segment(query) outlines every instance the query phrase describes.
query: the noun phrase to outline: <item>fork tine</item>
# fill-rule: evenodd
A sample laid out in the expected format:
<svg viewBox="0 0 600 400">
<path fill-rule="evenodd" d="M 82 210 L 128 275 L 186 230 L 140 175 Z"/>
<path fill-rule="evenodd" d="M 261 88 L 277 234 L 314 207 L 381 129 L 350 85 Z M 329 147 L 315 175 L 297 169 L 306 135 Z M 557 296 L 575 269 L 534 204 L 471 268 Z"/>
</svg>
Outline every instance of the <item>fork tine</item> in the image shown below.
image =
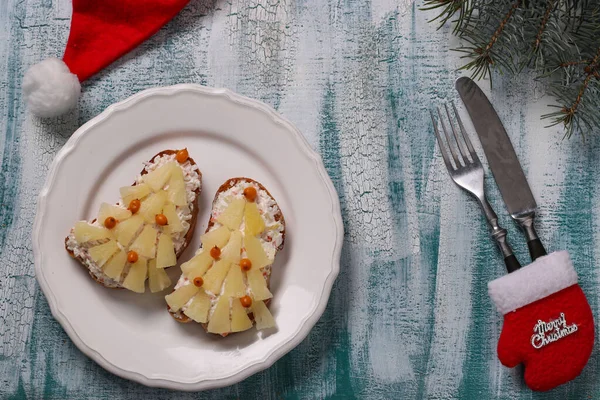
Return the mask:
<svg viewBox="0 0 600 400">
<path fill-rule="evenodd" d="M 438 114 L 440 121 L 440 123 L 444 132 L 446 140 L 446 142 L 450 151 L 455 162 L 456 168 L 460 168 L 461 166 L 458 156 L 455 151 L 452 145 L 451 144 L 450 135 L 443 121 L 443 118 L 440 110 L 438 106 L 437 108 Z"/>
<path fill-rule="evenodd" d="M 468 135 L 465 129 L 454 102 L 452 102 L 452 106 L 459 126 L 462 134 L 463 139 L 465 142 L 467 146 L 472 159 L 474 162 L 475 160 L 479 161 L 479 159 L 471 143 Z"/>
<path fill-rule="evenodd" d="M 454 169 L 448 156 L 448 153 L 445 147 L 439 132 L 434 116 L 433 112 L 430 110 L 430 114 L 432 121 L 436 138 L 437 138 L 438 145 L 443 158 L 449 172 L 454 170 Z"/>
<path fill-rule="evenodd" d="M 453 121 L 446 102 L 444 106 L 453 135 L 457 146 L 458 152 L 462 157 L 464 165 L 471 163 L 468 157 L 468 152 L 460 138 L 455 128 L 455 124 Z"/>
</svg>

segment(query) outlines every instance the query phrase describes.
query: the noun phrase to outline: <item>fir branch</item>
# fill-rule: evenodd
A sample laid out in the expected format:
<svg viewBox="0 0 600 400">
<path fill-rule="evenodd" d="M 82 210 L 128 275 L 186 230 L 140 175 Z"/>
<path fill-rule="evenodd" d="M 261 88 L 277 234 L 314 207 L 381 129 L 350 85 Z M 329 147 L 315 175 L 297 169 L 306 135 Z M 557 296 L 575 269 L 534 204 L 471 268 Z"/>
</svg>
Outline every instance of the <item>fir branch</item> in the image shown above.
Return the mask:
<svg viewBox="0 0 600 400">
<path fill-rule="evenodd" d="M 545 30 L 552 11 L 554 9 L 555 5 L 554 1 L 550 0 L 552 1 L 548 1 L 548 5 L 545 13 L 539 28 L 538 32 L 534 46 L 534 51 L 537 51 L 539 49 L 541 42 L 542 36 Z"/>
<path fill-rule="evenodd" d="M 580 89 L 577 97 L 575 101 L 572 106 L 568 109 L 570 113 L 575 114 L 580 103 L 584 93 L 588 86 L 591 79 L 598 76 L 598 65 L 600 58 L 600 49 L 599 47 L 597 53 L 594 58 L 584 69 L 584 71 L 587 75 Z"/>
<path fill-rule="evenodd" d="M 577 60 L 575 61 L 562 62 L 561 64 L 558 65 L 562 68 L 578 65 L 589 64 L 590 62 L 590 60 Z"/>
<path fill-rule="evenodd" d="M 490 86 L 492 83 L 491 76 L 491 68 L 497 62 L 492 50 L 508 23 L 521 3 L 521 0 L 517 0 L 509 9 L 502 20 L 500 22 L 488 42 L 484 45 L 476 46 L 469 49 L 458 49 L 468 53 L 466 57 L 474 58 L 475 59 L 459 69 L 463 70 L 474 70 L 472 74 L 475 79 L 485 79 L 486 77 L 490 77 Z M 497 60 L 500 65 L 509 66 L 501 60 Z"/>
<path fill-rule="evenodd" d="M 470 13 L 467 11 L 473 9 L 468 3 L 473 0 L 427 0 L 421 10 L 425 11 L 443 8 L 442 12 L 437 16 L 428 22 L 439 20 L 439 24 L 438 29 L 445 25 L 454 15 L 457 11 L 459 13 L 458 19 L 451 21 L 454 25 L 453 32 L 455 34 L 461 30 L 466 20 L 470 17 Z"/>
<path fill-rule="evenodd" d="M 463 45 L 453 50 L 463 53 L 461 57 L 469 60 L 460 70 L 470 70 L 474 79 L 490 78 L 490 85 L 493 72 L 502 72 L 518 73 L 526 69 L 533 71 L 537 78 L 545 82 L 549 94 L 555 97 L 559 105 L 552 106 L 556 111 L 543 116 L 552 119 L 551 125 L 563 124 L 567 137 L 576 131 L 583 132 L 600 129 L 600 0 L 426 0 L 424 9 L 437 9 L 441 11 L 434 21 L 454 24 L 454 33 L 462 40 Z"/>
<path fill-rule="evenodd" d="M 489 43 L 486 47 L 485 52 L 489 52 L 492 47 L 496 42 L 498 38 L 503 31 L 510 19 L 513 15 L 517 8 L 520 6 L 521 2 L 522 1 L 518 0 L 512 5 L 505 17 L 502 21 L 499 26 L 494 33 Z"/>
<path fill-rule="evenodd" d="M 592 79 L 600 79 L 600 74 L 599 70 L 600 62 L 600 47 L 599 47 L 595 56 L 584 68 L 585 78 L 583 82 L 580 86 L 575 101 L 568 107 L 564 106 L 559 113 L 548 114 L 547 117 L 554 117 L 554 122 L 548 126 L 553 126 L 561 123 L 565 126 L 566 132 L 566 136 L 569 137 L 573 134 L 574 123 L 577 113 L 578 107 L 580 106 L 585 93 L 589 86 Z"/>
</svg>

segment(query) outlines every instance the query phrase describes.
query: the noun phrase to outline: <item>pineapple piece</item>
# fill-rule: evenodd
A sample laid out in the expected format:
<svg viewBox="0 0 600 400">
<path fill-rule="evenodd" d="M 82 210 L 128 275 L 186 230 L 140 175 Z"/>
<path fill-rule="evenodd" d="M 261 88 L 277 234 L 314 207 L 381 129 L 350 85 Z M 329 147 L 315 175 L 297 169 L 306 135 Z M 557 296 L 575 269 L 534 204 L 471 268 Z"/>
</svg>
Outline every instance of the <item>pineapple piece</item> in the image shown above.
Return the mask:
<svg viewBox="0 0 600 400">
<path fill-rule="evenodd" d="M 220 258 L 229 260 L 233 263 L 239 263 L 241 257 L 240 252 L 242 244 L 242 235 L 241 231 L 237 230 L 232 232 L 229 241 L 226 246 L 222 249 L 221 253 Z"/>
<path fill-rule="evenodd" d="M 163 226 L 159 226 L 159 232 L 171 236 L 173 235 L 173 233 L 170 228 L 169 225 L 165 225 Z"/>
<path fill-rule="evenodd" d="M 220 334 L 229 333 L 231 328 L 230 317 L 229 313 L 230 309 L 229 304 L 229 298 L 222 296 L 218 301 L 215 309 L 210 319 L 207 329 L 208 332 L 213 333 Z"/>
<path fill-rule="evenodd" d="M 171 233 L 176 233 L 184 231 L 184 227 L 179 218 L 178 213 L 177 215 L 175 204 L 168 203 L 163 206 L 162 214 L 166 216 L 168 222 L 168 226 Z"/>
<path fill-rule="evenodd" d="M 145 293 L 145 282 L 147 278 L 148 266 L 147 267 L 148 261 L 143 257 L 139 257 L 135 263 L 131 265 L 129 272 L 123 282 L 123 287 L 137 293 Z"/>
<path fill-rule="evenodd" d="M 203 278 L 204 282 L 203 286 L 205 290 L 212 293 L 216 295 L 220 293 L 222 284 L 229 270 L 231 264 L 228 260 L 221 259 L 214 264 L 208 271 Z"/>
<path fill-rule="evenodd" d="M 149 225 L 145 225 L 144 228 L 140 234 L 131 245 L 129 249 L 136 251 L 140 255 L 144 257 L 151 258 L 155 258 L 156 248 L 156 239 L 158 232 L 156 229 Z"/>
<path fill-rule="evenodd" d="M 172 172 L 176 169 L 181 169 L 174 161 L 171 161 L 166 163 L 158 168 L 152 171 L 147 174 L 143 175 L 143 181 L 149 185 L 154 192 L 156 192 L 160 190 L 164 187 L 171 176 Z"/>
<path fill-rule="evenodd" d="M 237 264 L 233 264 L 228 273 L 225 279 L 225 286 L 223 295 L 230 297 L 238 298 L 242 297 L 246 295 L 246 290 L 243 279 L 243 273 L 241 269 Z"/>
<path fill-rule="evenodd" d="M 171 310 L 172 311 L 178 311 L 193 297 L 201 290 L 197 287 L 191 283 L 180 287 L 170 294 L 165 296 L 165 299 Z"/>
<path fill-rule="evenodd" d="M 259 330 L 263 329 L 272 328 L 276 326 L 275 321 L 272 315 L 267 307 L 263 301 L 254 301 L 252 305 L 252 310 L 254 315 L 254 319 L 256 323 L 256 329 Z"/>
<path fill-rule="evenodd" d="M 211 305 L 209 296 L 202 290 L 201 290 L 196 294 L 191 303 L 184 312 L 190 318 L 199 323 L 204 323 L 208 322 L 208 313 Z"/>
<path fill-rule="evenodd" d="M 157 268 L 164 268 L 172 266 L 176 264 L 177 260 L 174 248 L 174 245 L 170 235 L 163 233 L 161 233 L 159 237 L 157 248 L 156 265 Z"/>
<path fill-rule="evenodd" d="M 144 217 L 145 221 L 151 224 L 155 224 L 155 216 L 161 213 L 162 210 L 167 201 L 167 191 L 161 190 L 148 197 L 148 198 L 141 202 L 141 206 L 139 212 L 140 215 Z"/>
<path fill-rule="evenodd" d="M 196 277 L 202 277 L 206 272 L 212 265 L 214 260 L 210 255 L 210 251 L 204 251 L 195 256 L 187 262 L 181 265 L 181 269 L 183 274 L 191 280 L 192 280 Z"/>
<path fill-rule="evenodd" d="M 266 230 L 272 231 L 276 230 L 281 226 L 280 222 L 274 222 L 274 223 L 270 225 L 265 227 Z"/>
<path fill-rule="evenodd" d="M 131 211 L 122 207 L 116 205 L 112 205 L 108 203 L 102 203 L 99 211 L 97 219 L 99 223 L 103 224 L 107 217 L 113 217 L 120 222 L 126 220 L 132 216 Z"/>
<path fill-rule="evenodd" d="M 252 264 L 252 269 L 258 269 L 268 265 L 272 264 L 273 260 L 269 259 L 269 258 L 265 252 L 259 239 L 253 236 L 244 236 L 244 246 L 246 251 L 247 257 L 251 260 Z"/>
<path fill-rule="evenodd" d="M 272 293 L 268 289 L 266 281 L 261 271 L 253 266 L 251 270 L 247 272 L 247 278 L 248 284 L 255 300 L 263 300 L 268 299 L 272 297 Z"/>
<path fill-rule="evenodd" d="M 239 229 L 242 219 L 246 201 L 244 198 L 233 198 L 225 210 L 216 218 L 218 222 L 227 227 L 231 230 L 235 230 Z"/>
<path fill-rule="evenodd" d="M 104 273 L 109 277 L 114 280 L 118 282 L 120 281 L 120 278 L 124 268 L 127 261 L 127 253 L 123 250 L 119 250 L 105 265 L 103 269 Z"/>
<path fill-rule="evenodd" d="M 134 215 L 134 216 L 120 223 L 114 228 L 114 232 L 117 240 L 122 246 L 127 247 L 131 242 L 140 230 L 144 224 L 144 220 L 142 216 L 138 215 Z"/>
<path fill-rule="evenodd" d="M 98 267 L 102 267 L 118 250 L 119 252 L 119 247 L 116 241 L 112 240 L 100 245 L 92 247 L 88 250 L 89 255 Z"/>
<path fill-rule="evenodd" d="M 167 192 L 168 190 L 168 197 L 169 201 L 177 206 L 183 206 L 187 205 L 187 195 L 183 173 L 183 172 L 180 166 L 175 169 L 173 169 L 171 177 L 170 176 Z"/>
<path fill-rule="evenodd" d="M 227 227 L 222 226 L 216 229 L 210 231 L 202 235 L 200 238 L 203 248 L 209 250 L 215 246 L 222 248 L 229 240 L 231 233 Z"/>
<path fill-rule="evenodd" d="M 156 261 L 157 260 L 153 259 L 148 261 L 148 271 L 149 287 L 151 292 L 154 293 L 159 292 L 165 289 L 171 285 L 171 281 L 164 269 L 160 268 L 156 268 Z"/>
<path fill-rule="evenodd" d="M 133 186 L 128 186 L 120 188 L 120 193 L 122 200 L 122 204 L 127 207 L 133 199 L 137 199 L 141 201 L 145 197 L 150 194 L 151 190 L 150 186 L 145 183 L 141 183 Z"/>
<path fill-rule="evenodd" d="M 255 236 L 263 232 L 265 228 L 265 224 L 263 218 L 260 213 L 258 209 L 257 204 L 253 202 L 248 202 L 245 206 L 244 214 L 245 224 L 245 236 Z"/>
<path fill-rule="evenodd" d="M 178 206 L 183 206 L 187 205 L 187 194 L 184 181 L 182 180 L 173 180 L 169 182 L 168 193 L 168 197 L 169 201 Z"/>
<path fill-rule="evenodd" d="M 231 332 L 239 332 L 247 330 L 252 327 L 252 322 L 246 313 L 246 309 L 243 307 L 238 299 L 233 299 L 232 305 L 231 320 Z"/>
<path fill-rule="evenodd" d="M 95 241 L 105 239 L 110 239 L 114 236 L 109 230 L 103 227 L 96 226 L 92 225 L 85 221 L 80 221 L 75 223 L 74 230 L 74 235 L 76 242 L 80 244 L 92 241 Z"/>
</svg>

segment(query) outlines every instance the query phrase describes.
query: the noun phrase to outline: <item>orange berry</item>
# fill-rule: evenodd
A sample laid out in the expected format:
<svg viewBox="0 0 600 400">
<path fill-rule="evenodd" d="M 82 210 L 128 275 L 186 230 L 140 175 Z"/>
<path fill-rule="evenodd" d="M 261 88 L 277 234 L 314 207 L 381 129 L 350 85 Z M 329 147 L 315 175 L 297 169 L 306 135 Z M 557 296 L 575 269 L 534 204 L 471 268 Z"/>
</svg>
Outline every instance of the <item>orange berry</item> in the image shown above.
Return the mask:
<svg viewBox="0 0 600 400">
<path fill-rule="evenodd" d="M 180 163 L 184 163 L 188 160 L 189 156 L 189 154 L 187 148 L 185 148 L 177 152 L 176 156 L 176 160 Z"/>
<path fill-rule="evenodd" d="M 127 259 L 129 263 L 133 263 L 137 262 L 139 258 L 137 252 L 133 251 L 129 251 L 127 254 Z"/>
<path fill-rule="evenodd" d="M 107 217 L 104 222 L 105 227 L 109 229 L 111 229 L 115 227 L 117 223 L 117 220 L 113 217 Z"/>
<path fill-rule="evenodd" d="M 202 278 L 201 277 L 198 277 L 194 278 L 193 282 L 195 286 L 200 287 L 204 284 L 202 283 L 204 283 Z"/>
<path fill-rule="evenodd" d="M 139 199 L 134 199 L 130 201 L 128 209 L 134 214 L 138 212 L 141 206 L 141 203 Z"/>
<path fill-rule="evenodd" d="M 252 305 L 252 301 L 251 297 L 246 295 L 240 298 L 240 301 L 243 307 L 247 308 L 251 306 Z"/>
<path fill-rule="evenodd" d="M 167 225 L 168 221 L 165 215 L 163 214 L 157 214 L 155 217 L 155 221 L 157 224 L 162 226 Z"/>
<path fill-rule="evenodd" d="M 252 264 L 251 260 L 247 258 L 244 258 L 240 260 L 240 265 L 241 269 L 245 271 L 249 271 L 251 269 L 252 265 Z"/>
<path fill-rule="evenodd" d="M 210 254 L 212 258 L 217 259 L 219 258 L 221 254 L 221 250 L 215 245 L 210 251 Z"/>
<path fill-rule="evenodd" d="M 248 187 L 243 190 L 243 194 L 248 201 L 253 202 L 254 202 L 257 196 L 257 192 L 255 188 L 251 186 Z"/>
</svg>

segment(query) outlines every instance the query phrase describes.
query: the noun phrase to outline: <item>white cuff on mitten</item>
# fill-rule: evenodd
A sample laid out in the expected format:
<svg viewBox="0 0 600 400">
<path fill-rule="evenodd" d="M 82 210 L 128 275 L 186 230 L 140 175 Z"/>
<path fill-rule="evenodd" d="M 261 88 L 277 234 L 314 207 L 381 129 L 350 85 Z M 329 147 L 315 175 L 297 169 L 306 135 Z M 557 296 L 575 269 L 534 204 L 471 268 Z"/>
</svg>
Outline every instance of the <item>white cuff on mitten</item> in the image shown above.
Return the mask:
<svg viewBox="0 0 600 400">
<path fill-rule="evenodd" d="M 488 292 L 500 313 L 505 314 L 541 299 L 577 283 L 577 275 L 567 251 L 559 251 L 539 258 L 532 263 L 516 271 L 488 283 Z"/>
</svg>

